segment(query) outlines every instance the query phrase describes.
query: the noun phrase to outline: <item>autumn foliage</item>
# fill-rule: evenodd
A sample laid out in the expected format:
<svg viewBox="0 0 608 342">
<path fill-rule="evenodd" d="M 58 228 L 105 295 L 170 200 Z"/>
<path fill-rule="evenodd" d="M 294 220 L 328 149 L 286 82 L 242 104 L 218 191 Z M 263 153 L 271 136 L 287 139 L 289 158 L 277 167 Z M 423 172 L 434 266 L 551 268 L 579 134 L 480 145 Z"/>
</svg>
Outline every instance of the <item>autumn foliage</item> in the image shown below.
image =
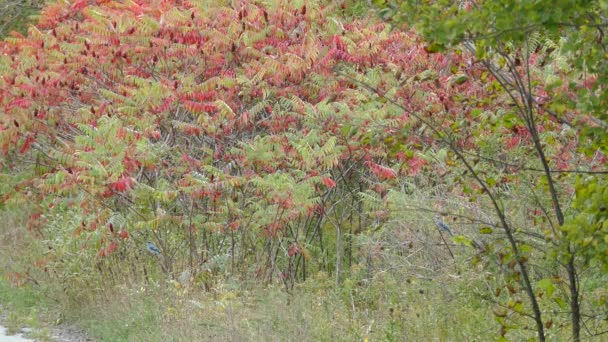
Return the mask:
<svg viewBox="0 0 608 342">
<path fill-rule="evenodd" d="M 455 146 L 470 154 L 528 153 L 532 142 L 523 122 L 509 112 L 509 99 L 500 93 L 500 87 L 469 53 L 431 53 L 416 33 L 367 20 L 347 22 L 335 16 L 341 9 L 333 4 L 278 2 L 264 6 L 244 0 L 236 7 L 213 5 L 197 1 L 76 1 L 69 4 L 59 2 L 44 9 L 37 27 L 30 28 L 26 37 L 15 33 L 0 46 L 0 131 L 1 165 L 12 172 L 2 201 L 34 202 L 42 214 L 32 218 L 32 227 L 55 211 L 69 211 L 75 219 L 73 239 L 80 248 L 94 250 L 97 258 L 109 257 L 124 249 L 142 249 L 146 240 L 155 240 L 166 257 L 162 269 L 171 273 L 206 262 L 213 255 L 228 254 L 234 266 L 269 280 L 278 274 L 284 281 L 307 277 L 304 263 L 322 263 L 314 256 L 325 249 L 323 233 L 332 217 L 337 218 L 344 198 L 385 200 L 388 189 L 398 189 L 399 182 L 427 172 L 465 193 L 470 187 L 457 185 L 461 178 L 450 167 L 457 162 L 454 154 L 430 155 L 445 146 L 446 135 Z M 538 127 L 552 137 L 552 166 L 562 170 L 571 167 L 574 136 L 560 133 L 562 124 L 546 113 Z M 353 235 L 385 217 L 380 210 L 362 213 L 363 220 L 349 221 Z M 522 163 L 508 166 L 510 172 L 490 175 L 497 186 L 516 182 L 515 171 L 526 166 Z M 563 118 L 583 120 L 576 111 L 568 111 Z M 549 96 L 558 89 L 544 90 L 539 82 L 539 94 Z M 541 68 L 534 76 L 542 79 Z"/>
</svg>

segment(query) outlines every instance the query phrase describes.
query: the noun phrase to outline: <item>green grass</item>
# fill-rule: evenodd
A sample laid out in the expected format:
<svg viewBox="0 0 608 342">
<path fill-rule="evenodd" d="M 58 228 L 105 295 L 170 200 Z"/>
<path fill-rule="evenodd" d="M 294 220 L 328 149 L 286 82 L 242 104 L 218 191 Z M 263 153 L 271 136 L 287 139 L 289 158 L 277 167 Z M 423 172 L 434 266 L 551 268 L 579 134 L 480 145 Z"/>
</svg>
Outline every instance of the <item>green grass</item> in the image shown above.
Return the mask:
<svg viewBox="0 0 608 342">
<path fill-rule="evenodd" d="M 49 335 L 48 330 L 48 323 L 52 321 L 53 314 L 43 292 L 31 286 L 25 286 L 17 287 L 13 286 L 4 278 L 0 278 L 0 302 L 2 305 L 2 315 L 4 319 L 2 323 L 6 326 L 9 334 L 14 334 L 26 327 L 34 330 L 30 336 L 40 340 L 47 340 Z"/>
<path fill-rule="evenodd" d="M 462 280 L 451 280 L 451 285 L 443 281 L 401 283 L 385 277 L 367 288 L 349 285 L 348 279 L 344 287 L 334 288 L 333 282 L 321 273 L 316 278 L 299 285 L 289 294 L 279 287 L 245 286 L 227 281 L 210 293 L 195 287 L 185 288 L 174 282 L 168 282 L 161 286 L 121 286 L 90 296 L 87 303 L 81 302 L 79 306 L 63 303 L 66 320 L 75 321 L 93 337 L 100 341 L 290 341 L 351 341 L 456 340 L 481 341 L 494 334 L 498 327 L 492 323 L 491 312 L 479 300 L 460 292 L 463 286 Z"/>
<path fill-rule="evenodd" d="M 28 312 L 30 310 L 43 302 L 43 294 L 29 286 L 17 287 L 11 286 L 6 278 L 2 278 L 0 281 L 0 302 L 9 307 L 13 310 L 22 313 Z"/>
</svg>

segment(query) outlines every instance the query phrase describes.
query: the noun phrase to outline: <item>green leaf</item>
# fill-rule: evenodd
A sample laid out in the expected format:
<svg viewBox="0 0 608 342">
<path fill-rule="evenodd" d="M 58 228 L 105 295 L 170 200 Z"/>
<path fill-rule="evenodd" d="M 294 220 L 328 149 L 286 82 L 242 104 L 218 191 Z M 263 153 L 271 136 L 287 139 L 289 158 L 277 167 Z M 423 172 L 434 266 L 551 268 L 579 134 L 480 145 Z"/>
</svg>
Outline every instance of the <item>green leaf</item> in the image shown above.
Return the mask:
<svg viewBox="0 0 608 342">
<path fill-rule="evenodd" d="M 436 53 L 445 51 L 445 47 L 443 44 L 435 43 L 431 43 L 431 44 L 426 47 L 425 46 L 425 51 L 427 51 L 429 53 Z"/>
<path fill-rule="evenodd" d="M 545 278 L 538 281 L 537 282 L 537 287 L 543 290 L 550 296 L 552 295 L 555 289 L 555 286 L 552 280 L 548 278 Z"/>
<path fill-rule="evenodd" d="M 455 235 L 457 236 L 453 236 L 452 241 L 453 239 L 454 243 L 466 246 L 472 246 L 472 239 L 465 236 L 459 235 Z"/>
<path fill-rule="evenodd" d="M 496 180 L 494 178 L 490 177 L 488 177 L 487 179 L 486 177 L 486 182 L 489 187 L 493 187 L 496 183 Z"/>
<path fill-rule="evenodd" d="M 463 84 L 464 83 L 468 80 L 468 76 L 466 75 L 455 75 L 451 82 L 456 84 L 459 85 Z"/>
<path fill-rule="evenodd" d="M 558 304 L 560 308 L 564 310 L 568 308 L 568 304 L 565 301 L 565 300 L 559 297 L 556 297 L 552 299 Z"/>
<path fill-rule="evenodd" d="M 483 227 L 479 229 L 479 233 L 481 234 L 488 235 L 486 234 L 491 234 L 493 233 L 493 229 L 491 227 L 485 226 L 487 227 Z"/>
</svg>

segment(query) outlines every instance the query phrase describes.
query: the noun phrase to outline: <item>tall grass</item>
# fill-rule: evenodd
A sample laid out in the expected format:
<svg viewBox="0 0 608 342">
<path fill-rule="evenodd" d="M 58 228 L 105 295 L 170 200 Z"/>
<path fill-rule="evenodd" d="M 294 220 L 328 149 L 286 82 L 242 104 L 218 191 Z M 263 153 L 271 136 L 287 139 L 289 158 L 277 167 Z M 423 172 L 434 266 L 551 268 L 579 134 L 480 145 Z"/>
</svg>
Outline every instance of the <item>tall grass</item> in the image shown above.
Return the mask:
<svg viewBox="0 0 608 342">
<path fill-rule="evenodd" d="M 42 331 L 58 323 L 67 322 L 80 328 L 99 341 L 484 341 L 502 335 L 496 317 L 509 321 L 514 326 L 525 324 L 523 319 L 510 312 L 503 317 L 497 304 L 488 294 L 501 285 L 499 279 L 488 276 L 483 263 L 474 264 L 474 250 L 454 246 L 455 258 L 451 257 L 439 239 L 430 219 L 422 214 L 397 217 L 380 231 L 352 237 L 355 255 L 340 284 L 336 287 L 335 276 L 320 270 L 287 292 L 281 281 L 269 284 L 260 282 L 251 276 L 232 272 L 229 268 L 221 272 L 212 272 L 182 282 L 167 277 L 154 257 L 139 255 L 137 260 L 144 264 L 145 276 L 131 274 L 138 270 L 110 260 L 112 268 L 94 257 L 80 273 L 70 262 L 40 263 L 48 253 L 45 242 L 26 229 L 25 215 L 18 209 L 0 211 L 1 233 L 0 269 L 3 279 L 0 283 L 0 302 L 9 313 L 9 326 L 15 331 L 26 325 Z M 503 332 L 508 340 L 523 340 L 531 336 L 525 328 Z M 561 340 L 561 329 L 557 325 L 549 330 L 554 340 Z M 588 282 L 587 287 L 602 289 L 598 284 Z M 69 273 L 59 267 L 69 267 Z"/>
<path fill-rule="evenodd" d="M 341 341 L 466 340 L 480 340 L 492 333 L 491 311 L 469 288 L 482 280 L 477 272 L 458 276 L 443 274 L 430 278 L 417 278 L 414 272 L 384 269 L 379 259 L 373 262 L 377 264 L 370 277 L 369 263 L 356 263 L 352 265 L 341 285 L 336 287 L 333 277 L 324 272 L 319 272 L 287 293 L 281 283 L 266 285 L 228 273 L 214 275 L 215 279 L 210 288 L 196 281 L 184 283 L 164 278 L 161 271 L 150 265 L 147 279 L 126 276 L 129 270 L 111 280 L 102 272 L 84 282 L 75 279 L 70 284 L 66 279 L 50 275 L 37 261 L 45 257 L 44 246 L 25 229 L 24 214 L 15 211 L 3 210 L 2 215 L 2 272 L 4 277 L 0 289 L 0 300 L 13 314 L 14 326 L 33 324 L 34 319 L 44 323 L 34 325 L 41 327 L 64 321 L 75 323 L 99 341 Z M 18 272 L 22 278 L 14 278 Z"/>
</svg>

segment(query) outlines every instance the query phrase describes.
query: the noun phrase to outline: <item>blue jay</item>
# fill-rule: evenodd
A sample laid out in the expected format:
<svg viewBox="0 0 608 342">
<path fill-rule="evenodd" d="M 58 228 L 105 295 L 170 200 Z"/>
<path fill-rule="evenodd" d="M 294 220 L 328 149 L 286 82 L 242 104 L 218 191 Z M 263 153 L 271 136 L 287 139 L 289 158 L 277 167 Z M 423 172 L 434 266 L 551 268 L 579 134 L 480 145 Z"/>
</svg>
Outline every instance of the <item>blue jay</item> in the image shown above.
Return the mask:
<svg viewBox="0 0 608 342">
<path fill-rule="evenodd" d="M 159 249 L 151 242 L 147 242 L 147 250 L 155 255 L 161 255 L 161 253 Z"/>
<path fill-rule="evenodd" d="M 434 216 L 434 221 L 436 225 L 440 230 L 440 231 L 444 231 L 450 234 L 451 235 L 453 235 L 449 226 L 445 223 L 443 221 L 438 214 Z"/>
</svg>

